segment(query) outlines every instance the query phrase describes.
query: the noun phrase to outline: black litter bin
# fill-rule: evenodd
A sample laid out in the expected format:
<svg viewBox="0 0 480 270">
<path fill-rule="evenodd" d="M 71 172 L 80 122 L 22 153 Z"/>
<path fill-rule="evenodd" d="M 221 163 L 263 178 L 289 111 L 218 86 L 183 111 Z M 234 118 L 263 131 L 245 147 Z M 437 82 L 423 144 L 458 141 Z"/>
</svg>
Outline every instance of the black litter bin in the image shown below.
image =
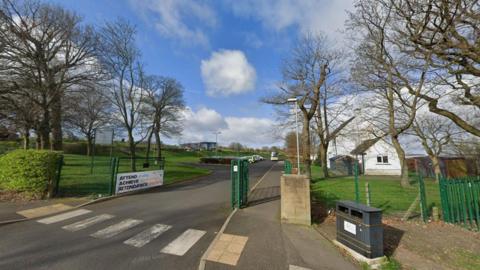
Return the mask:
<svg viewBox="0 0 480 270">
<path fill-rule="evenodd" d="M 351 201 L 337 201 L 336 208 L 337 241 L 356 251 L 364 256 L 368 258 L 375 258 L 383 256 L 383 238 L 382 215 L 382 210 L 380 209 L 371 207 Z"/>
</svg>

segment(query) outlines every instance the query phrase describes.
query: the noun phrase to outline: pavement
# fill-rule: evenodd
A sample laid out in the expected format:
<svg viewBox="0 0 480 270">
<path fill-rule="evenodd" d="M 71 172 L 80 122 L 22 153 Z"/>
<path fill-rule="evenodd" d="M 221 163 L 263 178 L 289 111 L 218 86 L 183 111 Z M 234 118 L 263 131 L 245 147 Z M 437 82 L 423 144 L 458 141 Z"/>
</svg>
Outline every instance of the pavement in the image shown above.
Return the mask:
<svg viewBox="0 0 480 270">
<path fill-rule="evenodd" d="M 225 240 L 220 235 L 220 240 L 215 244 L 211 252 L 206 256 L 207 260 L 205 268 L 209 270 L 232 269 L 336 269 L 346 270 L 359 268 L 341 255 L 334 246 L 311 227 L 280 223 L 280 178 L 282 171 L 282 163 L 277 163 L 258 184 L 249 196 L 249 206 L 236 212 L 228 224 L 224 232 Z M 240 239 L 235 244 L 235 239 Z"/>
<path fill-rule="evenodd" d="M 231 187 L 229 166 L 212 166 L 213 174 L 195 180 L 153 189 L 147 192 L 121 197 L 106 201 L 35 219 L 0 226 L 0 269 L 175 269 L 197 269 L 201 257 L 231 212 L 230 203 L 230 193 Z M 274 164 L 268 160 L 250 166 L 250 177 L 253 186 Z"/>
</svg>

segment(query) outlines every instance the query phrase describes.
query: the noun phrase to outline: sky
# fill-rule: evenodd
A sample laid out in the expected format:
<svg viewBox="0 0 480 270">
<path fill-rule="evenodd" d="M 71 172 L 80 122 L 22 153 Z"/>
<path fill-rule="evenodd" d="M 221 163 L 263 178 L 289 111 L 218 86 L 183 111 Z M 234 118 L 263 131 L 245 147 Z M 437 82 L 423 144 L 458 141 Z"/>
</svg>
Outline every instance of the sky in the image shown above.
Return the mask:
<svg viewBox="0 0 480 270">
<path fill-rule="evenodd" d="M 342 31 L 347 14 L 345 10 L 351 10 L 353 5 L 351 0 L 205 0 L 44 0 L 48 2 L 55 3 L 75 12 L 84 18 L 84 22 L 98 26 L 121 17 L 135 25 L 137 29 L 137 44 L 142 53 L 142 58 L 148 74 L 170 76 L 180 81 L 185 88 L 185 96 L 187 107 L 183 114 L 184 118 L 184 130 L 182 136 L 166 140 L 172 144 L 215 140 L 214 132 L 219 131 L 218 142 L 222 145 L 227 145 L 231 142 L 238 142 L 253 147 L 284 145 L 276 129 L 278 120 L 272 107 L 260 102 L 261 98 L 275 90 L 277 84 L 281 79 L 280 67 L 295 39 L 304 34 L 323 32 L 333 41 L 342 42 Z"/>
</svg>

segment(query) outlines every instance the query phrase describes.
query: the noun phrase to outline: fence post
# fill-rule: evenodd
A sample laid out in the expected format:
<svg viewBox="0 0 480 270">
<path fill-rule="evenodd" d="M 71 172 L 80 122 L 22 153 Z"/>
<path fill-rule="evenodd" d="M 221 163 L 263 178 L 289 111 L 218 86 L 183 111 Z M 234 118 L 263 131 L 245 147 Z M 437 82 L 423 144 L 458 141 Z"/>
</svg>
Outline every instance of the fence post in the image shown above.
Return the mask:
<svg viewBox="0 0 480 270">
<path fill-rule="evenodd" d="M 358 204 L 360 201 L 359 189 L 359 185 L 358 172 L 359 174 L 358 167 L 358 160 L 355 160 L 354 167 L 354 173 L 355 191 L 355 200 Z"/>
<path fill-rule="evenodd" d="M 370 191 L 369 182 L 366 182 L 365 187 L 366 185 L 366 202 L 369 207 L 371 204 L 371 196 Z"/>
<path fill-rule="evenodd" d="M 480 230 L 480 209 L 479 211 L 480 205 L 479 197 L 480 189 L 480 179 L 479 177 L 477 181 L 474 180 L 476 179 L 472 177 L 471 181 L 472 185 L 473 203 L 475 207 L 475 214 L 476 218 L 477 230 Z"/>
<path fill-rule="evenodd" d="M 113 157 L 111 160 L 111 166 L 110 170 L 111 172 L 110 193 L 109 191 L 111 197 L 112 196 L 115 194 L 115 185 L 116 175 L 118 171 L 118 164 L 119 162 L 118 157 Z"/>
<path fill-rule="evenodd" d="M 419 185 L 420 202 L 421 212 L 422 218 L 424 222 L 427 222 L 428 215 L 427 206 L 425 189 L 424 180 L 422 175 L 421 173 L 418 175 Z"/>
<path fill-rule="evenodd" d="M 232 160 L 231 163 L 231 179 L 232 183 L 231 196 L 231 204 L 232 208 L 236 208 L 238 204 L 237 201 L 238 201 L 237 192 L 236 193 L 238 180 L 237 178 L 238 174 L 236 173 L 236 169 L 238 172 L 238 169 L 237 160 Z"/>
<path fill-rule="evenodd" d="M 60 157 L 58 161 L 57 162 L 57 167 L 55 183 L 54 193 L 54 197 L 58 195 L 59 186 L 61 175 L 61 171 L 63 166 L 64 156 L 62 155 L 60 155 Z"/>
</svg>

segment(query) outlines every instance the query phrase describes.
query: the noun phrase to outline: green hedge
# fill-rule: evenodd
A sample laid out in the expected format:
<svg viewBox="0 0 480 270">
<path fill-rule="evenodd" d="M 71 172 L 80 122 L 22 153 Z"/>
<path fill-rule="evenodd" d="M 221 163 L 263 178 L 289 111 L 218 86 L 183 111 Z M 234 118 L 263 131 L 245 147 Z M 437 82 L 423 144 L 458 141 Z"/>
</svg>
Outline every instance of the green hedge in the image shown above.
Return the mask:
<svg viewBox="0 0 480 270">
<path fill-rule="evenodd" d="M 47 195 L 51 195 L 54 187 L 58 165 L 60 159 L 62 154 L 59 152 L 40 150 L 15 150 L 0 157 L 0 189 L 12 191 L 33 193 L 38 196 L 44 197 Z"/>
</svg>

